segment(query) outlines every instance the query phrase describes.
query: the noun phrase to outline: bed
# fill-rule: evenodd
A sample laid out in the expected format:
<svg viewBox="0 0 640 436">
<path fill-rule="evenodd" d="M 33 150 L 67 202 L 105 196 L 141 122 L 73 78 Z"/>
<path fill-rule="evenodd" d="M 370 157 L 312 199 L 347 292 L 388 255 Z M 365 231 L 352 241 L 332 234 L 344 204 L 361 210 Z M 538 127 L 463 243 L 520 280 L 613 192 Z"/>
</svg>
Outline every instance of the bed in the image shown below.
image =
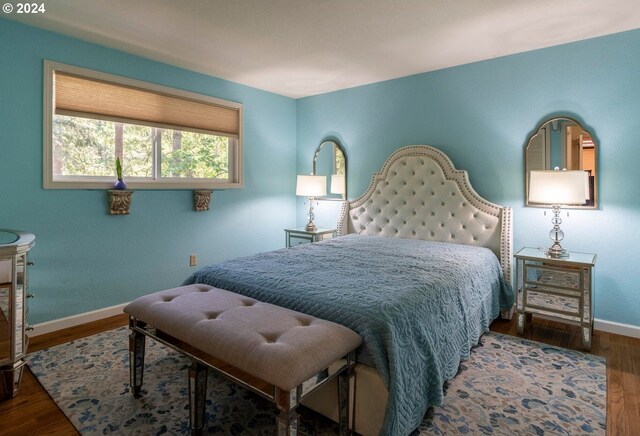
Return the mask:
<svg viewBox="0 0 640 436">
<path fill-rule="evenodd" d="M 373 175 L 369 188 L 360 198 L 344 203 L 338 224 L 337 237 L 326 241 L 273 251 L 204 267 L 188 278 L 184 284 L 204 283 L 342 324 L 359 333 L 365 340 L 357 355 L 356 432 L 363 434 L 401 435 L 409 433 L 419 426 L 428 407 L 442 403 L 444 382 L 456 374 L 460 361 L 468 357 L 471 349 L 498 315 L 509 316 L 514 302 L 511 286 L 511 209 L 493 204 L 480 197 L 470 185 L 465 171 L 456 170 L 446 154 L 430 146 L 408 146 L 398 150 L 388 158 L 380 172 Z M 336 418 L 337 410 L 332 388 L 327 388 L 306 404 L 324 414 Z"/>
</svg>

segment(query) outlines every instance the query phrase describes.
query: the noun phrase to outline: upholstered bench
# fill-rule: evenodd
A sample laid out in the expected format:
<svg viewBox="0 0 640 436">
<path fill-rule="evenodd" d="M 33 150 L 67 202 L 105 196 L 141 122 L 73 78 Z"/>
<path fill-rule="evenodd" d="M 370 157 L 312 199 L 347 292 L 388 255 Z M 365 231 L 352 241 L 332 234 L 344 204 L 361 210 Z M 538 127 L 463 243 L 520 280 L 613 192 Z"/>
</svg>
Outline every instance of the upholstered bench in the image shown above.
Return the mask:
<svg viewBox="0 0 640 436">
<path fill-rule="evenodd" d="M 137 299 L 125 307 L 124 311 L 130 316 L 130 375 L 133 394 L 139 398 L 143 380 L 145 337 L 149 336 L 187 356 L 191 361 L 189 380 L 190 425 L 192 434 L 201 434 L 204 428 L 207 370 L 211 368 L 234 382 L 247 388 L 274 402 L 280 412 L 276 419 L 277 435 L 296 435 L 299 419 L 296 409 L 301 400 L 317 388 L 337 376 L 338 380 L 340 434 L 351 433 L 353 418 L 349 413 L 349 405 L 353 400 L 350 390 L 354 373 L 354 350 L 363 342 L 359 335 L 344 326 L 207 285 L 196 284 L 153 293 Z"/>
</svg>

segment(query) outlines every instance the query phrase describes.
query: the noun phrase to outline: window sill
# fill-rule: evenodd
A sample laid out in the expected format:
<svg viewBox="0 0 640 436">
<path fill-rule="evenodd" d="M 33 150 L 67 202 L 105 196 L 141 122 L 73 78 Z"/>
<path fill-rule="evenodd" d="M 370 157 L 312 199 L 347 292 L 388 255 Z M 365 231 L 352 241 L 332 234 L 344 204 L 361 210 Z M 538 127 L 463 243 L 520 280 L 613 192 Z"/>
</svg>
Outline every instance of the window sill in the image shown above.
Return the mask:
<svg viewBox="0 0 640 436">
<path fill-rule="evenodd" d="M 173 181 L 169 182 L 128 182 L 125 180 L 128 189 L 143 190 L 218 190 L 244 188 L 242 183 L 226 183 L 204 182 L 188 182 L 178 183 Z M 54 182 L 45 182 L 44 189 L 67 190 L 112 190 L 114 186 L 114 182 L 96 182 L 92 183 L 82 182 Z"/>
</svg>

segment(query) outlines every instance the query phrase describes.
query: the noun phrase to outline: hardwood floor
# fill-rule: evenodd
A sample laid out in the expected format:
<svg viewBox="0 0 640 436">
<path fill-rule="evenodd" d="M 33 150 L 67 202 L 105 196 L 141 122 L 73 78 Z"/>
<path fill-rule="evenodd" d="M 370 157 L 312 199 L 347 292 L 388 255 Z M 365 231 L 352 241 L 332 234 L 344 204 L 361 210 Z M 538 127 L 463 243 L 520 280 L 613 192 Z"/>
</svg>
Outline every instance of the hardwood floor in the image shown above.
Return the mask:
<svg viewBox="0 0 640 436">
<path fill-rule="evenodd" d="M 25 369 L 19 393 L 15 398 L 0 402 L 0 435 L 16 436 L 75 435 L 79 434 L 70 422 L 28 369 Z M 39 336 L 31 339 L 29 345 L 29 352 L 36 351 L 83 337 L 91 335 L 127 324 L 128 317 L 123 314 L 92 323 L 63 330 Z"/>
<path fill-rule="evenodd" d="M 593 340 L 592 353 L 607 358 L 607 434 L 613 436 L 640 436 L 640 339 L 636 339 L 602 332 L 595 332 Z M 20 436 L 45 435 L 74 435 L 78 433 L 29 371 L 25 370 L 19 394 L 16 398 L 0 403 L 0 435 Z M 533 323 L 529 323 L 524 335 L 526 338 L 571 349 L 580 350 L 579 328 L 545 320 L 534 319 Z M 127 319 L 124 314 L 115 317 L 33 338 L 30 344 L 31 352 L 127 324 Z M 516 336 L 515 316 L 513 321 L 496 320 L 491 326 L 491 330 Z"/>
</svg>

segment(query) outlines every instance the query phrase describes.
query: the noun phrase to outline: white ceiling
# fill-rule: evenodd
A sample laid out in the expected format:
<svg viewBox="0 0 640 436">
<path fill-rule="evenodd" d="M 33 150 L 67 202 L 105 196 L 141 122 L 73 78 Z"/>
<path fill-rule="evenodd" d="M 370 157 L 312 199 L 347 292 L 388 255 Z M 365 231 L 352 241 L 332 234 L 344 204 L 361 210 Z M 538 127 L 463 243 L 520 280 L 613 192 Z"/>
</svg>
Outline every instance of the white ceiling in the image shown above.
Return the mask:
<svg viewBox="0 0 640 436">
<path fill-rule="evenodd" d="M 636 0 L 48 0 L 45 14 L 20 15 L 13 13 L 5 17 L 153 59 L 291 97 L 302 97 L 531 50 L 618 32 L 640 27 L 640 1 Z"/>
</svg>

